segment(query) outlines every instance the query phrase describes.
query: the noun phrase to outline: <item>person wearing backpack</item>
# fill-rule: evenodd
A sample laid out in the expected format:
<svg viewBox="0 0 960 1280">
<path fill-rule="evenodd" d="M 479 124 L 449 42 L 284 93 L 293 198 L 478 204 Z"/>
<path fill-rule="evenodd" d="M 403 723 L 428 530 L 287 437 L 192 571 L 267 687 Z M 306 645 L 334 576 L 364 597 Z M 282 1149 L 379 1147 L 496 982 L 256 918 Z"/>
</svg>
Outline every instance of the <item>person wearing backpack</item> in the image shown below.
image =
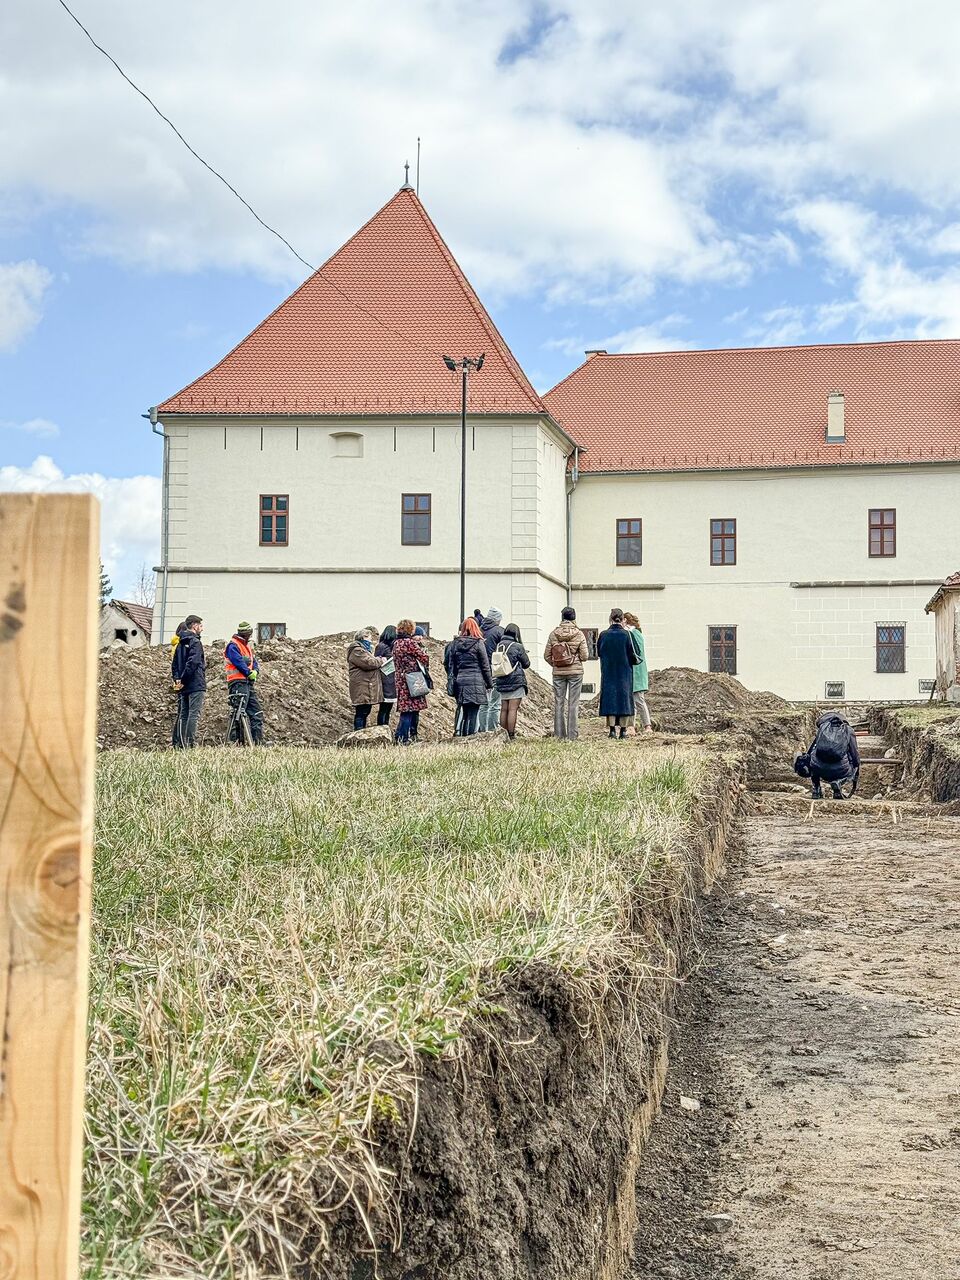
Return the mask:
<svg viewBox="0 0 960 1280">
<path fill-rule="evenodd" d="M 489 693 L 494 683 L 486 647 L 478 622 L 472 617 L 464 620 L 459 634 L 449 649 L 449 673 L 452 678 L 454 694 L 462 712 L 457 736 L 471 736 L 478 731 L 478 719 L 481 706 L 487 706 Z"/>
<path fill-rule="evenodd" d="M 504 630 L 504 637 L 495 650 L 491 666 L 495 686 L 501 697 L 500 727 L 505 730 L 511 740 L 515 737 L 520 701 L 529 693 L 525 671 L 530 668 L 530 659 L 522 641 L 520 628 L 511 622 Z"/>
<path fill-rule="evenodd" d="M 840 783 L 849 780 L 856 781 L 859 775 L 860 759 L 855 734 L 846 717 L 835 710 L 821 715 L 817 722 L 816 734 L 808 754 L 808 766 L 812 787 L 811 798 L 822 798 L 821 782 L 829 782 L 834 799 L 844 799 Z"/>
<path fill-rule="evenodd" d="M 554 702 L 554 738 L 576 740 L 578 736 L 578 710 L 584 672 L 583 664 L 588 658 L 589 652 L 585 635 L 576 625 L 576 610 L 567 605 L 561 612 L 561 623 L 549 634 L 542 657 L 552 667 Z"/>
<path fill-rule="evenodd" d="M 473 617 L 483 638 L 489 663 L 497 646 L 503 640 L 502 612 L 492 606 L 484 616 L 478 608 L 474 612 Z M 493 731 L 498 727 L 500 715 L 500 696 L 495 686 L 491 686 L 485 703 L 481 707 L 478 723 L 479 731 Z"/>
</svg>

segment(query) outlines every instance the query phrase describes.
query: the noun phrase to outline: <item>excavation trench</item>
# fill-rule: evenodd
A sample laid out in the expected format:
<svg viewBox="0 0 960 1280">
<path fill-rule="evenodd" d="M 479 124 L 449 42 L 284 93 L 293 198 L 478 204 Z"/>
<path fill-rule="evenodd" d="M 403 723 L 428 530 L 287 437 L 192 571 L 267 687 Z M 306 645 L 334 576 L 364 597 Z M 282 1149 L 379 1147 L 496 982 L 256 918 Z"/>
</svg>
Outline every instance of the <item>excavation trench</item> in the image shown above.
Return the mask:
<svg viewBox="0 0 960 1280">
<path fill-rule="evenodd" d="M 605 992 L 586 1001 L 577 983 L 546 967 L 526 968 L 497 999 L 497 1010 L 476 1023 L 456 1061 L 429 1061 L 422 1065 L 417 1118 L 408 1148 L 388 1125 L 376 1134 L 379 1159 L 398 1179 L 400 1235 L 391 1240 L 392 1224 L 374 1219 L 370 1224 L 379 1247 L 375 1257 L 369 1248 L 369 1227 L 348 1211 L 339 1218 L 329 1264 L 338 1280 L 378 1276 L 388 1280 L 477 1280 L 611 1280 L 624 1275 L 634 1248 L 637 1167 L 663 1092 L 676 997 L 687 968 L 700 898 L 722 874 L 730 831 L 743 794 L 739 765 L 716 761 L 699 800 L 693 837 L 681 856 L 644 884 L 633 907 L 633 926 L 648 941 L 643 972 L 624 971 L 609 978 Z"/>
</svg>

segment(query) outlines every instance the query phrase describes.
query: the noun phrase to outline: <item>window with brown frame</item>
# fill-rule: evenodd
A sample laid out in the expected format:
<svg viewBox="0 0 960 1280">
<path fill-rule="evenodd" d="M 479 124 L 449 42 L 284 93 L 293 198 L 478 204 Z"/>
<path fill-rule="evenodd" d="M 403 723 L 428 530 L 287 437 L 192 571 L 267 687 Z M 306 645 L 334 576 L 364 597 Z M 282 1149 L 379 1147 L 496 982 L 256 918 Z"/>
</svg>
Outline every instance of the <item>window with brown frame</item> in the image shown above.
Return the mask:
<svg viewBox="0 0 960 1280">
<path fill-rule="evenodd" d="M 286 636 L 286 622 L 266 623 L 257 623 L 257 642 L 261 643 Z"/>
<path fill-rule="evenodd" d="M 617 519 L 616 526 L 617 533 L 616 554 L 616 565 L 636 566 L 642 564 L 642 520 L 638 518 Z"/>
<path fill-rule="evenodd" d="M 289 539 L 289 496 L 284 494 L 260 494 L 260 546 L 287 546 Z"/>
<path fill-rule="evenodd" d="M 737 556 L 737 542 L 736 519 L 723 518 L 710 520 L 710 562 L 712 566 L 735 565 Z"/>
<path fill-rule="evenodd" d="M 906 672 L 905 659 L 905 623 L 876 623 L 876 673 L 902 673 Z"/>
<path fill-rule="evenodd" d="M 708 668 L 711 673 L 725 673 L 731 675 L 737 675 L 737 626 L 709 626 L 708 631 L 708 648 L 709 664 Z"/>
<path fill-rule="evenodd" d="M 430 494 L 402 494 L 401 541 L 402 545 L 425 546 L 431 543 L 432 500 Z"/>
<path fill-rule="evenodd" d="M 869 557 L 896 557 L 896 509 L 870 509 L 869 514 Z"/>
<path fill-rule="evenodd" d="M 588 651 L 588 659 L 596 660 L 598 656 L 597 647 L 599 632 L 598 628 L 580 628 L 583 634 L 585 639 Z"/>
<path fill-rule="evenodd" d="M 423 633 L 426 637 L 430 637 L 431 633 L 430 626 L 430 622 L 415 622 L 415 627 L 422 629 Z"/>
</svg>

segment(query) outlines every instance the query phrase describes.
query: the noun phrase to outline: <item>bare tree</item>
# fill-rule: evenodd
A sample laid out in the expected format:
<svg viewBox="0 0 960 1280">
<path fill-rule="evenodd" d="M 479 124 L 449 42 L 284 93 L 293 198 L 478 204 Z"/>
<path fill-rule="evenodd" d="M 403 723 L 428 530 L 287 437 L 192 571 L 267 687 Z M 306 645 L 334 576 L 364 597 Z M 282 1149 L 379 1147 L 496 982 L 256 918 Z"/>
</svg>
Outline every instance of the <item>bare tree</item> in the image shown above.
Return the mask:
<svg viewBox="0 0 960 1280">
<path fill-rule="evenodd" d="M 152 608 L 155 604 L 156 590 L 156 581 L 155 574 L 148 569 L 146 562 L 141 562 L 133 587 L 132 593 L 134 602 L 143 606 Z"/>
</svg>

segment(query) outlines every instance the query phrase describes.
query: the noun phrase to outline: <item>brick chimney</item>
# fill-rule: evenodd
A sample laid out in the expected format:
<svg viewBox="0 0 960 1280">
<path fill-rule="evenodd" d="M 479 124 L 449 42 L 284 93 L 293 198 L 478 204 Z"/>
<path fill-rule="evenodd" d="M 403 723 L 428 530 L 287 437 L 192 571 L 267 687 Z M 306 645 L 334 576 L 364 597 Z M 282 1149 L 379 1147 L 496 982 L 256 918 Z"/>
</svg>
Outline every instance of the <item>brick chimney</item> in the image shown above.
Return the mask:
<svg viewBox="0 0 960 1280">
<path fill-rule="evenodd" d="M 842 391 L 833 391 L 828 394 L 826 436 L 826 442 L 830 444 L 841 444 L 845 442 L 845 418 L 844 395 Z"/>
</svg>

